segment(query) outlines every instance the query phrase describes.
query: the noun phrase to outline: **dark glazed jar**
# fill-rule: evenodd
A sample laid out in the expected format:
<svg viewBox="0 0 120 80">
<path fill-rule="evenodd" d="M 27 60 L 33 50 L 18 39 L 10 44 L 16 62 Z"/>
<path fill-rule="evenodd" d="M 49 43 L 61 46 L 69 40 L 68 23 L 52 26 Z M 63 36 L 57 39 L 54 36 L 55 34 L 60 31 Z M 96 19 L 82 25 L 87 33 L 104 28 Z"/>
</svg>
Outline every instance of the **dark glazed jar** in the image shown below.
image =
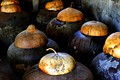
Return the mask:
<svg viewBox="0 0 120 80">
<path fill-rule="evenodd" d="M 27 27 L 30 21 L 30 17 L 28 13 L 21 10 L 21 6 L 20 8 L 19 3 L 17 0 L 3 0 L 1 3 L 0 19 L 0 36 L 1 40 L 6 47 L 8 47 L 14 40 L 16 35 L 23 30 L 26 29 L 26 25 Z"/>
<path fill-rule="evenodd" d="M 102 52 L 96 56 L 93 60 L 91 64 L 91 68 L 96 77 L 97 80 L 119 80 L 120 72 L 119 73 L 120 69 L 120 53 L 119 55 L 120 49 L 120 44 L 119 46 L 120 42 L 120 32 L 115 32 L 111 34 L 107 37 L 107 38 L 103 47 L 103 52 Z"/>
<path fill-rule="evenodd" d="M 37 16 L 36 17 L 37 24 L 39 29 L 45 32 L 47 31 L 45 31 L 47 26 L 47 25 L 50 21 L 52 19 L 55 17 L 56 17 L 60 10 L 62 10 L 64 7 L 64 3 L 60 0 L 52 0 L 54 1 L 50 1 L 46 3 L 44 7 L 46 7 L 44 9 L 40 9 L 38 12 Z M 40 27 L 39 28 L 39 26 L 40 26 Z"/>
<path fill-rule="evenodd" d="M 39 63 L 33 66 L 28 70 L 27 70 L 23 76 L 22 80 L 38 80 L 36 79 L 45 80 L 74 80 L 72 79 L 77 80 L 93 80 L 93 76 L 91 72 L 87 67 L 80 63 L 75 61 L 75 60 L 72 56 L 67 53 L 63 52 L 57 52 L 53 49 L 51 48 L 46 49 L 48 52 L 48 50 L 52 50 L 55 52 L 49 53 L 47 54 L 40 59 Z"/>
<path fill-rule="evenodd" d="M 15 41 L 9 46 L 7 53 L 7 57 L 12 68 L 15 72 L 22 74 L 24 74 L 25 71 L 35 64 L 39 62 L 39 60 L 42 56 L 46 54 L 46 53 L 45 49 L 48 43 L 48 39 L 46 35 L 41 31 L 40 31 L 37 29 L 36 28 L 34 25 L 29 25 L 27 29 L 22 31 L 15 37 Z"/>
<path fill-rule="evenodd" d="M 46 33 L 51 39 L 55 40 L 62 49 L 64 52 L 67 48 L 67 46 L 68 40 L 71 35 L 72 34 L 78 30 L 79 30 L 81 26 L 84 21 L 84 16 L 82 12 L 76 9 L 71 7 L 68 7 L 64 9 L 59 12 L 56 17 L 51 20 L 47 25 L 46 29 Z"/>
<path fill-rule="evenodd" d="M 69 39 L 68 44 L 69 49 L 68 51 L 71 55 L 75 57 L 76 60 L 82 63 L 88 67 L 89 67 L 92 60 L 95 56 L 101 52 L 102 52 L 102 49 L 106 38 L 108 34 L 108 29 L 106 25 L 98 21 L 87 21 L 89 22 L 85 22 L 81 27 L 80 30 L 77 31 L 72 35 L 71 36 Z"/>
</svg>

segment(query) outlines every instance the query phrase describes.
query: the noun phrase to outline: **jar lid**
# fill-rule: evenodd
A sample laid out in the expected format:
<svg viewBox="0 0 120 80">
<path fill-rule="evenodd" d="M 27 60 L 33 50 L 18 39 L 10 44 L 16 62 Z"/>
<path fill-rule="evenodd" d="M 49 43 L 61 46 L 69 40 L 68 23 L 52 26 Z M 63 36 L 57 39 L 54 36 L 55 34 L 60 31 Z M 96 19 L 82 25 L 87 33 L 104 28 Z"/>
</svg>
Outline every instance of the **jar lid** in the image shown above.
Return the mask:
<svg viewBox="0 0 120 80">
<path fill-rule="evenodd" d="M 48 48 L 47 51 L 49 50 L 53 50 L 55 52 L 53 53 L 49 53 L 41 58 L 39 62 L 39 68 L 44 72 L 50 75 L 63 75 L 69 73 L 74 69 L 76 65 L 76 61 L 75 60 L 72 56 L 67 53 L 61 52 L 57 52 L 53 49 L 52 48 Z"/>
<path fill-rule="evenodd" d="M 97 21 L 89 21 L 87 22 L 86 22 L 82 25 L 80 30 L 83 34 L 91 36 L 106 36 L 108 33 L 108 28 L 104 23 Z"/>
<path fill-rule="evenodd" d="M 75 22 L 83 20 L 83 13 L 81 11 L 71 7 L 68 7 L 64 9 L 59 12 L 57 16 L 57 19 L 61 21 L 68 22 Z"/>
<path fill-rule="evenodd" d="M 4 0 L 1 2 L 1 6 L 3 6 L 13 4 L 19 4 L 19 1 L 17 0 Z"/>
<path fill-rule="evenodd" d="M 20 6 L 15 4 L 10 4 L 12 5 L 6 5 L 1 7 L 1 12 L 9 13 L 20 12 L 21 12 L 21 10 Z"/>
<path fill-rule="evenodd" d="M 107 38 L 103 47 L 103 52 L 107 54 L 109 54 L 117 58 L 120 58 L 120 32 L 115 32 L 111 34 L 107 37 Z"/>
<path fill-rule="evenodd" d="M 33 48 L 42 47 L 46 45 L 47 45 L 48 40 L 46 35 L 41 31 L 37 29 L 36 28 L 35 26 L 31 24 L 32 25 L 29 25 L 27 29 L 21 32 L 17 35 L 15 39 L 15 43 L 16 47 L 23 48 Z"/>
<path fill-rule="evenodd" d="M 45 6 L 45 9 L 53 11 L 57 11 L 63 9 L 64 5 L 62 1 L 60 0 L 52 0 L 54 1 L 47 2 Z"/>
</svg>

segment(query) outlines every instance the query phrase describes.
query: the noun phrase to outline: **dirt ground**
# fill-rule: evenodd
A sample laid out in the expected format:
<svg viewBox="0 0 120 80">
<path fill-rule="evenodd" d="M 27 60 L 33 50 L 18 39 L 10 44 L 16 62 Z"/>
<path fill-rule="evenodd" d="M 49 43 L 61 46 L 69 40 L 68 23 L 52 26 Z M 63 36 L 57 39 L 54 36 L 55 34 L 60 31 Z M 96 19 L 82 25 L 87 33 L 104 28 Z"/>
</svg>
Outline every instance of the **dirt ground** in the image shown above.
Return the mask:
<svg viewBox="0 0 120 80">
<path fill-rule="evenodd" d="M 15 73 L 13 71 L 10 66 L 6 56 L 5 55 L 3 56 L 4 55 L 0 56 L 0 80 L 21 80 L 21 77 Z"/>
</svg>

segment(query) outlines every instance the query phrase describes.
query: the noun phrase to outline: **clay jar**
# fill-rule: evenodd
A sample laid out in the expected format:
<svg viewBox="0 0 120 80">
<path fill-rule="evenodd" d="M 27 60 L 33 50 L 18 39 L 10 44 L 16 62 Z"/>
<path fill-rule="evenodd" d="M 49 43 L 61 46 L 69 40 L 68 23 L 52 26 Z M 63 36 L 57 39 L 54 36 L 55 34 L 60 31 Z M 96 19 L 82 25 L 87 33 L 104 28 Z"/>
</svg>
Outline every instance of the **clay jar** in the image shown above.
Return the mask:
<svg viewBox="0 0 120 80">
<path fill-rule="evenodd" d="M 37 28 L 39 28 L 39 29 L 45 32 L 46 30 L 47 25 L 51 19 L 54 19 L 52 18 L 56 17 L 60 10 L 62 10 L 64 7 L 64 3 L 60 0 L 52 0 L 54 1 L 50 1 L 46 3 L 44 7 L 46 8 L 44 8 L 39 10 L 39 11 L 36 17 L 36 21 L 38 26 L 41 26 Z"/>
<path fill-rule="evenodd" d="M 119 80 L 119 78 L 120 72 L 119 74 L 120 66 L 119 68 L 120 64 L 120 32 L 113 32 L 115 33 L 111 33 L 107 38 L 103 47 L 103 52 L 99 53 L 93 60 L 91 64 L 91 67 L 95 75 L 97 80 Z"/>
<path fill-rule="evenodd" d="M 12 68 L 14 72 L 16 72 L 22 74 L 33 65 L 37 63 L 38 63 L 39 59 L 44 55 L 46 54 L 46 53 L 45 49 L 48 42 L 48 38 L 47 37 L 43 32 L 38 30 L 35 26 L 31 24 L 32 25 L 29 25 L 27 29 L 22 31 L 16 36 L 15 40 L 9 47 L 7 53 L 7 57 Z"/>
<path fill-rule="evenodd" d="M 19 5 L 19 1 L 15 0 L 3 0 L 1 3 L 0 19 L 0 38 L 3 44 L 7 47 L 14 41 L 16 35 L 23 30 L 26 29 L 26 25 L 27 27 L 30 21 L 30 19 L 29 21 L 30 17 L 29 14 L 23 11 L 22 10 L 20 6 Z"/>
<path fill-rule="evenodd" d="M 50 49 L 54 51 L 54 53 L 50 53 L 44 56 L 40 59 L 39 63 L 33 66 L 28 70 L 27 70 L 23 76 L 22 80 L 38 80 L 36 79 L 45 80 L 74 80 L 72 79 L 77 80 L 93 80 L 93 76 L 91 72 L 87 67 L 80 63 L 75 61 L 75 59 L 70 55 L 64 52 L 57 52 L 50 48 L 46 49 L 49 50 L 47 49 L 51 50 Z"/>
<path fill-rule="evenodd" d="M 87 21 L 89 22 L 85 22 L 81 27 L 80 30 L 76 31 L 70 38 L 68 42 L 68 46 L 69 46 L 68 52 L 78 61 L 79 61 L 88 67 L 89 67 L 92 60 L 95 56 L 101 52 L 102 52 L 102 49 L 106 38 L 108 34 L 108 30 L 107 26 L 103 23 L 98 21 Z"/>
<path fill-rule="evenodd" d="M 71 7 L 68 7 L 64 9 L 59 12 L 56 17 L 51 20 L 48 24 L 46 28 L 46 31 L 47 37 L 48 35 L 51 39 L 55 40 L 62 49 L 64 51 L 66 50 L 67 46 L 66 47 L 68 40 L 69 36 L 79 29 L 80 29 L 81 26 L 84 19 L 83 14 L 82 12 L 78 10 Z"/>
</svg>

